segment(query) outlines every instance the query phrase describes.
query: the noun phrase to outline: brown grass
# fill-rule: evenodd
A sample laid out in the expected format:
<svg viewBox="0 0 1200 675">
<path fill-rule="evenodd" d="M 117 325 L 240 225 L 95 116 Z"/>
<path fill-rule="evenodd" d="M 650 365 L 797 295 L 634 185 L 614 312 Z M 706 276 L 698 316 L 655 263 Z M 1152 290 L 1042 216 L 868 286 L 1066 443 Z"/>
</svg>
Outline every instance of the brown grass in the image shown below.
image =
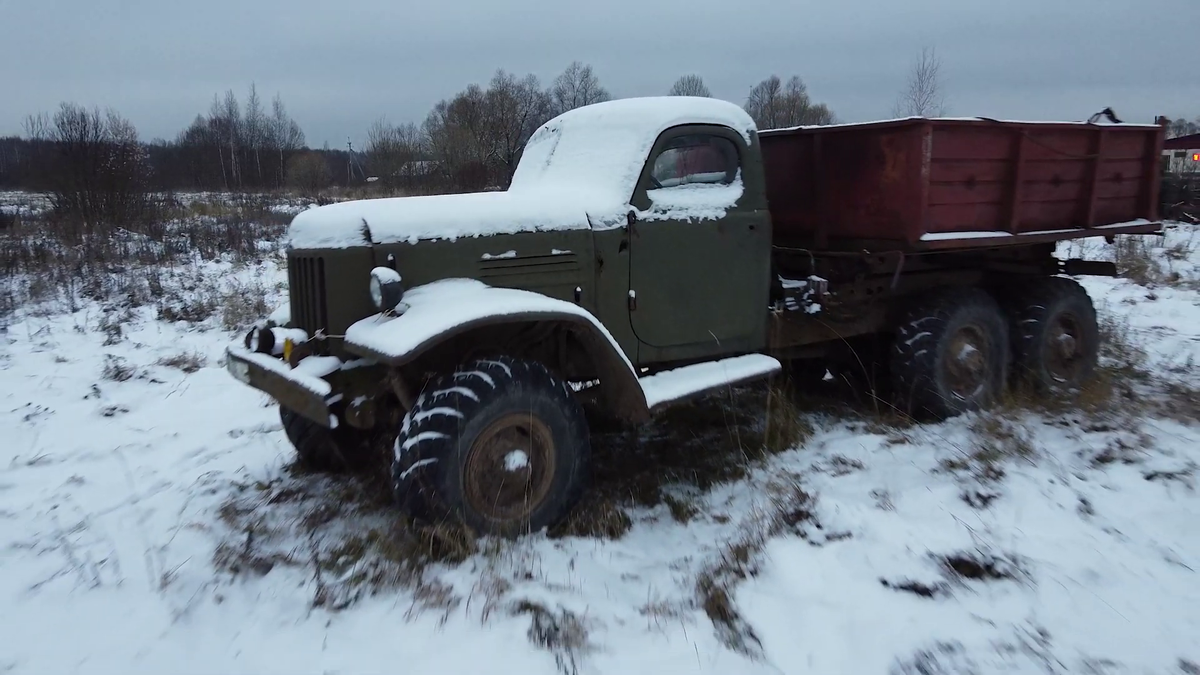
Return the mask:
<svg viewBox="0 0 1200 675">
<path fill-rule="evenodd" d="M 207 364 L 207 357 L 198 352 L 181 352 L 176 354 L 162 358 L 157 361 L 157 365 L 165 367 L 175 368 L 187 374 L 195 373 Z"/>
<path fill-rule="evenodd" d="M 531 624 L 528 633 L 529 640 L 536 646 L 550 652 L 554 656 L 557 668 L 562 675 L 577 675 L 582 658 L 594 648 L 590 642 L 586 622 L 572 611 L 560 607 L 557 611 L 551 611 L 541 604 L 527 600 L 522 600 L 516 604 L 512 611 L 514 615 L 527 615 L 531 617 Z"/>
<path fill-rule="evenodd" d="M 1117 267 L 1118 275 L 1140 285 L 1151 286 L 1158 282 L 1162 276 L 1162 269 L 1153 250 L 1150 237 L 1142 236 L 1116 236 L 1114 243 L 1114 261 Z"/>
<path fill-rule="evenodd" d="M 1176 269 L 1176 264 L 1186 261 L 1192 257 L 1198 242 L 1195 234 L 1196 230 L 1192 228 L 1193 235 L 1185 241 L 1177 241 L 1170 246 L 1158 248 L 1154 244 L 1161 244 L 1162 240 L 1156 237 L 1142 236 L 1117 236 L 1114 242 L 1114 261 L 1117 265 L 1118 275 L 1148 288 L 1163 286 L 1186 288 L 1196 288 L 1200 280 L 1192 276 L 1186 276 Z"/>
<path fill-rule="evenodd" d="M 272 308 L 267 305 L 266 298 L 270 291 L 261 281 L 255 280 L 247 283 L 235 282 L 232 288 L 224 292 L 220 306 L 222 326 L 229 330 L 241 330 L 249 327 L 270 313 Z"/>
<path fill-rule="evenodd" d="M 104 364 L 101 375 L 103 379 L 115 382 L 124 382 L 133 378 L 137 373 L 136 367 L 132 366 L 123 358 L 110 354 L 106 354 Z"/>
<path fill-rule="evenodd" d="M 995 581 L 1000 580 L 1019 580 L 1029 577 L 1020 558 L 978 550 L 972 551 L 963 551 L 936 557 L 945 575 L 955 580 Z"/>
</svg>

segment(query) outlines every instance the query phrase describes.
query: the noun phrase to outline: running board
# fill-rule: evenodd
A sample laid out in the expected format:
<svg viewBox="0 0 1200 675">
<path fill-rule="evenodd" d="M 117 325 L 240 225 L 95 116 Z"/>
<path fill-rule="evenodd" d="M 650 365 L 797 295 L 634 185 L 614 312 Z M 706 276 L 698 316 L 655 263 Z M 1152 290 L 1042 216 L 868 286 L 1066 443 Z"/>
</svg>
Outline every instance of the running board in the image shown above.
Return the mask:
<svg viewBox="0 0 1200 675">
<path fill-rule="evenodd" d="M 640 379 L 648 408 L 654 414 L 675 403 L 723 388 L 771 376 L 781 371 L 781 364 L 777 359 L 763 354 L 751 354 L 721 360 L 699 363 L 654 374 Z"/>
</svg>

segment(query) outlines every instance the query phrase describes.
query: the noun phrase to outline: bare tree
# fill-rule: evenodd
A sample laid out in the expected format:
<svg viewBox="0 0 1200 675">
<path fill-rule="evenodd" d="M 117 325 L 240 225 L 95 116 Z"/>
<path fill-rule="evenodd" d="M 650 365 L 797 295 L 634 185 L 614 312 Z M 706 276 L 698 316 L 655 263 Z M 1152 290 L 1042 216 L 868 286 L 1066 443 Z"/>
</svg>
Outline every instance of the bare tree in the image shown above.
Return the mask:
<svg viewBox="0 0 1200 675">
<path fill-rule="evenodd" d="M 423 128 L 429 153 L 439 168 L 445 181 L 454 188 L 468 190 L 481 189 L 489 183 L 487 165 L 488 151 L 484 137 L 486 95 L 483 89 L 477 85 L 472 84 L 451 99 L 440 101 L 428 115 Z"/>
<path fill-rule="evenodd" d="M 51 127 L 51 121 L 49 115 L 44 112 L 28 115 L 23 122 L 23 128 L 26 138 L 33 141 L 41 141 L 46 139 L 50 135 Z"/>
<path fill-rule="evenodd" d="M 759 129 L 769 129 L 805 125 L 827 125 L 835 122 L 835 117 L 830 109 L 824 104 L 813 103 L 805 85 L 798 76 L 792 76 L 784 86 L 779 77 L 773 75 L 755 86 L 751 91 L 744 106 L 746 111 L 754 120 Z"/>
<path fill-rule="evenodd" d="M 305 143 L 305 136 L 298 123 L 289 116 L 280 95 L 276 94 L 272 103 L 272 113 L 269 123 L 271 145 L 278 154 L 278 185 L 284 184 L 286 161 L 287 156 L 303 147 Z"/>
<path fill-rule="evenodd" d="M 692 74 L 681 76 L 673 85 L 669 92 L 669 96 L 682 96 L 713 97 L 710 91 L 703 81 L 700 75 Z"/>
<path fill-rule="evenodd" d="M 55 144 L 56 155 L 48 173 L 50 196 L 56 210 L 78 218 L 83 227 L 82 234 L 94 233 L 98 228 L 129 224 L 143 214 L 148 186 L 149 166 L 145 151 L 132 124 L 114 111 L 88 110 L 72 103 L 63 103 L 53 117 L 47 138 Z"/>
<path fill-rule="evenodd" d="M 245 146 L 252 155 L 256 173 L 256 184 L 260 186 L 264 183 L 263 176 L 261 154 L 268 139 L 267 120 L 260 100 L 256 90 L 256 86 L 252 83 L 247 97 L 242 125 Z"/>
<path fill-rule="evenodd" d="M 1183 117 L 1169 121 L 1167 132 L 1167 138 L 1174 138 L 1200 133 L 1200 117 L 1197 117 L 1195 121 L 1189 121 Z"/>
<path fill-rule="evenodd" d="M 944 86 L 941 74 L 941 61 L 932 47 L 923 48 L 920 55 L 913 65 L 904 88 L 899 95 L 893 110 L 895 117 L 920 116 L 918 117 L 937 117 L 945 114 L 946 106 L 943 90 Z"/>
<path fill-rule="evenodd" d="M 590 65 L 586 65 L 574 60 L 554 81 L 550 91 L 554 114 L 559 114 L 579 107 L 609 100 L 609 92 L 601 86 Z"/>
<path fill-rule="evenodd" d="M 372 124 L 367 133 L 367 141 L 364 151 L 367 164 L 371 172 L 389 186 L 400 184 L 411 187 L 417 176 L 425 172 L 416 168 L 425 144 L 420 130 L 413 124 L 392 125 L 381 117 Z"/>
<path fill-rule="evenodd" d="M 493 78 L 485 95 L 485 120 L 484 137 L 490 159 L 499 163 L 503 168 L 502 181 L 507 185 L 515 170 L 525 143 L 536 129 L 553 116 L 554 96 L 543 91 L 536 77 L 532 74 L 520 79 L 500 69 Z M 576 91 L 575 103 L 584 100 L 582 89 Z"/>
<path fill-rule="evenodd" d="M 288 184 L 307 197 L 315 197 L 332 182 L 332 172 L 326 159 L 321 153 L 310 151 L 292 156 L 288 163 L 287 172 Z"/>
</svg>

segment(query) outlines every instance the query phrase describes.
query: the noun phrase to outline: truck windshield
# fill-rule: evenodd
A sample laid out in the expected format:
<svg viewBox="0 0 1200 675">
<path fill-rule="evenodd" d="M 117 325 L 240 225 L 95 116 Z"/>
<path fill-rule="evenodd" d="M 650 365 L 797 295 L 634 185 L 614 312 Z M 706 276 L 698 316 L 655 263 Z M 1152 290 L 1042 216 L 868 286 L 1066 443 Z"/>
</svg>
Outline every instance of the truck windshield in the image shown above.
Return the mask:
<svg viewBox="0 0 1200 675">
<path fill-rule="evenodd" d="M 652 171 L 657 186 L 665 188 L 689 184 L 731 184 L 736 174 L 738 165 L 736 148 L 728 139 L 711 135 L 688 135 L 672 139 L 656 159 Z"/>
</svg>

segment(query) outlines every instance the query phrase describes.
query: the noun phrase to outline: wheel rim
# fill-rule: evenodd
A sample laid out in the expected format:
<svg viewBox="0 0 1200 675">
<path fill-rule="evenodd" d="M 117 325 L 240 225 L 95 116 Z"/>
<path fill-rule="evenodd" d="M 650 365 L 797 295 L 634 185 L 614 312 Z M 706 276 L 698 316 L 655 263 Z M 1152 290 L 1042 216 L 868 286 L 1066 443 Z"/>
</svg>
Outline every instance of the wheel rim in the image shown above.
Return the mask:
<svg viewBox="0 0 1200 675">
<path fill-rule="evenodd" d="M 1064 312 L 1055 317 L 1048 328 L 1044 348 L 1044 360 L 1048 374 L 1057 382 L 1071 382 L 1077 379 L 1085 366 L 1087 361 L 1085 357 L 1086 350 L 1081 323 L 1078 317 L 1072 313 Z"/>
<path fill-rule="evenodd" d="M 961 328 L 953 334 L 949 343 L 943 363 L 944 380 L 951 394 L 961 400 L 968 400 L 980 394 L 988 383 L 990 343 L 986 332 L 980 326 L 970 325 Z"/>
<path fill-rule="evenodd" d="M 512 413 L 495 420 L 479 435 L 469 451 L 464 468 L 464 491 L 468 505 L 485 518 L 503 524 L 515 525 L 526 521 L 549 494 L 555 468 L 554 441 L 549 428 L 535 416 L 525 413 Z"/>
</svg>

